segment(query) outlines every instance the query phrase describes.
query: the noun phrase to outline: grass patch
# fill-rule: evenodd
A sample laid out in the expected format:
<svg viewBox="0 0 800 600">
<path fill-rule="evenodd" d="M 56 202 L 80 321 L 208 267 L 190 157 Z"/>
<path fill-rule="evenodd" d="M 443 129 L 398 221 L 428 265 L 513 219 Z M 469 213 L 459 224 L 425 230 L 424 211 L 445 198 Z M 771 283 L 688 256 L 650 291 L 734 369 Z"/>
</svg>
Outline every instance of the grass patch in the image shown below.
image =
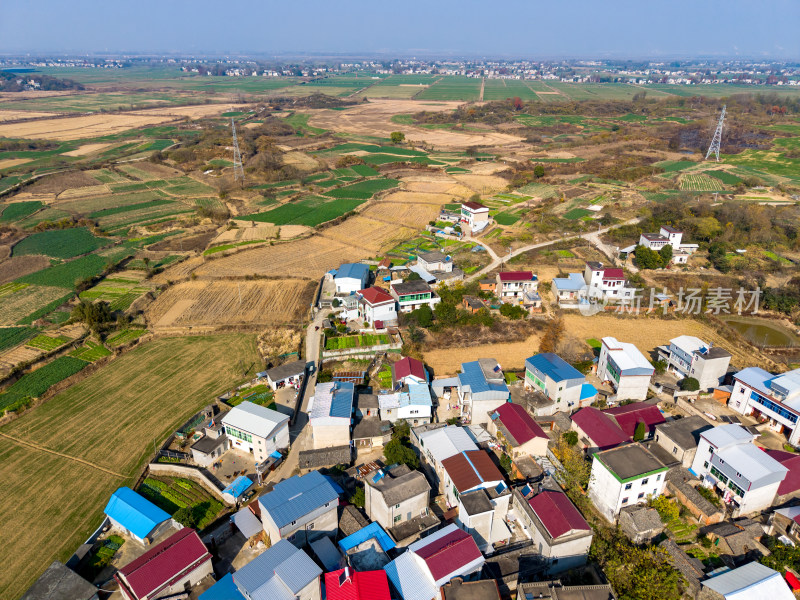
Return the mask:
<svg viewBox="0 0 800 600">
<path fill-rule="evenodd" d="M 77 283 L 91 277 L 99 275 L 107 265 L 108 259 L 94 254 L 90 254 L 86 256 L 41 270 L 18 279 L 19 282 L 47 286 L 53 286 L 74 289 Z"/>
<path fill-rule="evenodd" d="M 29 216 L 33 214 L 40 209 L 44 208 L 44 204 L 38 201 L 26 201 L 22 202 L 17 202 L 9 204 L 5 207 L 0 215 L 0 222 L 7 223 L 14 222 Z"/>
<path fill-rule="evenodd" d="M 741 178 L 733 174 L 726 171 L 718 170 L 713 171 L 707 171 L 703 172 L 703 174 L 717 179 L 723 183 L 727 185 L 738 185 L 742 180 Z"/>
<path fill-rule="evenodd" d="M 556 250 L 555 252 L 559 257 L 564 258 L 574 258 L 575 256 L 571 251 L 561 249 L 563 250 Z"/>
<path fill-rule="evenodd" d="M 0 329 L 0 350 L 5 350 L 18 345 L 36 335 L 37 330 L 26 327 L 9 327 Z"/>
<path fill-rule="evenodd" d="M 365 199 L 347 198 L 333 200 L 316 196 L 307 196 L 301 199 L 285 204 L 266 212 L 236 217 L 236 220 L 251 221 L 272 223 L 278 225 L 298 224 L 312 227 L 339 217 L 352 210 L 366 201 Z"/>
<path fill-rule="evenodd" d="M 236 406 L 246 401 L 273 409 L 275 408 L 274 398 L 274 394 L 267 384 L 260 384 L 240 391 L 239 393 L 231 397 L 227 402 L 230 406 Z"/>
<path fill-rule="evenodd" d="M 519 216 L 514 214 L 508 213 L 498 213 L 493 217 L 496 222 L 501 225 L 510 226 L 516 223 L 520 218 Z"/>
<path fill-rule="evenodd" d="M 144 329 L 128 329 L 116 333 L 108 337 L 106 341 L 107 345 L 113 348 L 115 348 L 135 340 L 148 332 Z"/>
<path fill-rule="evenodd" d="M 576 220 L 584 218 L 589 216 L 593 214 L 593 212 L 583 208 L 574 208 L 567 212 L 563 215 L 565 219 L 572 220 Z"/>
<path fill-rule="evenodd" d="M 698 163 L 691 161 L 663 161 L 655 163 L 655 166 L 661 167 L 666 173 L 671 173 L 680 171 L 693 166 L 696 166 Z"/>
<path fill-rule="evenodd" d="M 44 255 L 57 258 L 70 258 L 93 251 L 108 244 L 110 240 L 95 237 L 85 228 L 71 228 L 60 230 L 51 230 L 32 234 L 15 245 L 13 251 L 13 256 L 30 255 Z"/>
<path fill-rule="evenodd" d="M 324 192 L 325 195 L 336 198 L 364 199 L 365 200 L 370 198 L 376 193 L 380 191 L 391 189 L 399 185 L 399 180 L 391 179 L 376 179 L 361 182 Z"/>
<path fill-rule="evenodd" d="M 27 346 L 43 350 L 43 351 L 48 352 L 52 351 L 62 346 L 71 340 L 68 338 L 63 336 L 53 337 L 45 335 L 38 335 L 26 343 Z"/>
</svg>

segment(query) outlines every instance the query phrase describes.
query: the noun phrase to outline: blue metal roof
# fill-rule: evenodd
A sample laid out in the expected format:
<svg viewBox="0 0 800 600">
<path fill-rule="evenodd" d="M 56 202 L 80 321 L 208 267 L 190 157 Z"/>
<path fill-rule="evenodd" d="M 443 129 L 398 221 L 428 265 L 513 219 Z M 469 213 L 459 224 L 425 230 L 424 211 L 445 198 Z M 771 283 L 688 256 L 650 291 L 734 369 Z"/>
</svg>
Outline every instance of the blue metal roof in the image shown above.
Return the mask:
<svg viewBox="0 0 800 600">
<path fill-rule="evenodd" d="M 239 498 L 242 495 L 253 485 L 253 481 L 248 477 L 243 475 L 238 477 L 227 486 L 222 492 L 224 494 L 230 494 L 235 498 Z"/>
<path fill-rule="evenodd" d="M 332 417 L 348 418 L 351 416 L 354 397 L 354 386 L 353 382 L 337 381 L 333 391 L 329 414 Z"/>
<path fill-rule="evenodd" d="M 333 478 L 327 475 L 324 475 L 325 478 L 339 495 L 344 494 L 344 491 L 342 487 L 337 484 Z"/>
<path fill-rule="evenodd" d="M 753 388 L 763 394 L 768 395 L 772 392 L 769 387 L 770 380 L 776 376 L 758 367 L 749 367 L 737 372 L 734 376 L 735 379 Z"/>
<path fill-rule="evenodd" d="M 199 600 L 245 600 L 244 596 L 240 593 L 233 580 L 232 574 L 228 573 L 205 592 L 199 596 Z"/>
<path fill-rule="evenodd" d="M 550 353 L 542 353 L 526 359 L 526 365 L 538 371 L 556 382 L 573 379 L 584 379 L 582 374 L 556 354 Z"/>
<path fill-rule="evenodd" d="M 264 510 L 270 514 L 277 527 L 283 527 L 324 505 L 338 499 L 338 494 L 325 477 L 317 471 L 312 471 L 303 476 L 295 476 L 277 484 L 271 492 L 260 497 L 259 501 Z"/>
<path fill-rule="evenodd" d="M 360 530 L 341 540 L 338 543 L 343 552 L 345 552 L 372 538 L 375 538 L 385 553 L 396 547 L 395 544 L 378 522 L 373 522 Z"/>
<path fill-rule="evenodd" d="M 427 384 L 422 384 L 408 383 L 408 404 L 416 406 L 432 406 L 432 402 L 430 389 Z"/>
<path fill-rule="evenodd" d="M 584 383 L 581 387 L 580 400 L 582 401 L 591 397 L 596 396 L 598 392 L 596 388 L 592 384 L 588 383 Z"/>
<path fill-rule="evenodd" d="M 366 281 L 369 273 L 369 266 L 364 264 L 356 263 L 346 263 L 341 265 L 334 275 L 335 278 L 353 278 Z"/>
<path fill-rule="evenodd" d="M 494 383 L 487 380 L 478 361 L 474 361 L 466 363 L 462 363 L 462 372 L 458 375 L 460 386 L 469 386 L 472 394 L 484 392 L 503 392 L 508 393 L 508 388 L 505 383 Z"/>
<path fill-rule="evenodd" d="M 159 524 L 170 519 L 170 515 L 128 487 L 121 487 L 112 494 L 104 511 L 106 515 L 115 521 L 139 539 L 143 539 Z"/>
<path fill-rule="evenodd" d="M 271 582 L 277 576 L 285 586 L 284 591 L 288 588 L 292 594 L 296 594 L 310 582 L 321 575 L 322 571 L 305 553 L 286 540 L 281 540 L 234 573 L 233 578 L 238 588 L 245 590 L 252 597 L 271 597 L 266 592 L 272 589 Z M 273 593 L 272 598 L 276 597 Z"/>
<path fill-rule="evenodd" d="M 586 286 L 585 280 L 581 274 L 577 273 L 569 273 L 567 278 L 554 278 L 552 281 L 553 286 L 558 290 L 571 291 L 579 291 Z"/>
</svg>

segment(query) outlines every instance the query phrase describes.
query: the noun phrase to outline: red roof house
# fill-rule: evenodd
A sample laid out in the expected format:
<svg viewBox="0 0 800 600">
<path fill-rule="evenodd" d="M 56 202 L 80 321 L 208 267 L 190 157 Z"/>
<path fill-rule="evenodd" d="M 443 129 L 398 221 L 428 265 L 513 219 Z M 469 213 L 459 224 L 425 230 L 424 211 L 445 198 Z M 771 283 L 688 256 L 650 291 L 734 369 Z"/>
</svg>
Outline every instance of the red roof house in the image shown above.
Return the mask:
<svg viewBox="0 0 800 600">
<path fill-rule="evenodd" d="M 602 276 L 603 280 L 625 280 L 624 272 L 623 269 L 615 268 L 608 268 L 603 270 L 603 274 Z"/>
<path fill-rule="evenodd" d="M 552 539 L 556 539 L 573 532 L 582 531 L 591 531 L 591 528 L 577 509 L 563 492 L 546 490 L 527 500 L 529 505 Z"/>
<path fill-rule="evenodd" d="M 764 450 L 768 455 L 776 460 L 788 469 L 786 476 L 780 484 L 777 493 L 778 497 L 782 497 L 800 491 L 800 454 L 791 453 L 779 450 Z"/>
<path fill-rule="evenodd" d="M 609 449 L 630 441 L 630 437 L 622 429 L 609 415 L 593 407 L 586 407 L 577 411 L 571 416 L 572 424 L 572 429 L 578 433 L 579 439 L 587 448 L 597 448 L 601 450 Z M 585 438 L 585 443 L 579 438 Z"/>
<path fill-rule="evenodd" d="M 372 286 L 372 287 L 361 290 L 358 293 L 365 302 L 373 306 L 390 302 L 394 303 L 394 298 L 386 291 L 378 287 Z"/>
<path fill-rule="evenodd" d="M 536 279 L 531 271 L 512 271 L 510 272 L 501 272 L 498 274 L 501 282 L 529 281 Z"/>
<path fill-rule="evenodd" d="M 604 413 L 611 416 L 625 433 L 632 438 L 635 432 L 635 428 L 639 422 L 644 422 L 647 428 L 648 435 L 653 435 L 656 426 L 666 422 L 665 418 L 656 405 L 650 404 L 643 402 L 635 402 L 623 406 L 619 406 L 604 410 Z"/>
<path fill-rule="evenodd" d="M 500 435 L 511 449 L 510 453 L 514 456 L 521 454 L 544 456 L 547 450 L 548 436 L 520 404 L 505 403 L 491 413 L 488 428 L 489 433 L 496 437 Z"/>
<path fill-rule="evenodd" d="M 428 380 L 423 362 L 410 357 L 405 357 L 393 364 L 392 369 L 394 385 L 410 382 L 415 383 L 426 383 Z"/>
<path fill-rule="evenodd" d="M 327 600 L 391 600 L 387 576 L 385 570 L 359 572 L 346 568 L 324 574 Z"/>
<path fill-rule="evenodd" d="M 461 203 L 463 208 L 464 207 L 471 211 L 471 212 L 482 211 L 484 210 L 488 212 L 488 208 L 480 203 L 471 201 Z"/>
<path fill-rule="evenodd" d="M 149 600 L 159 597 L 184 592 L 187 583 L 191 586 L 212 573 L 211 556 L 195 530 L 188 528 L 183 528 L 130 563 L 120 569 L 114 576 L 118 583 L 123 597 L 130 600 Z"/>
<path fill-rule="evenodd" d="M 473 538 L 470 534 L 454 526 L 453 530 L 426 545 L 413 550 L 426 564 L 435 582 L 445 581 L 449 579 L 452 573 L 459 571 L 471 563 L 484 559 Z"/>
<path fill-rule="evenodd" d="M 459 494 L 481 487 L 488 487 L 500 482 L 504 481 L 504 477 L 497 468 L 487 452 L 483 450 L 469 450 L 460 453 L 443 460 L 441 464 L 446 474 L 445 493 L 454 506 L 457 500 L 452 492 L 453 485 Z"/>
</svg>

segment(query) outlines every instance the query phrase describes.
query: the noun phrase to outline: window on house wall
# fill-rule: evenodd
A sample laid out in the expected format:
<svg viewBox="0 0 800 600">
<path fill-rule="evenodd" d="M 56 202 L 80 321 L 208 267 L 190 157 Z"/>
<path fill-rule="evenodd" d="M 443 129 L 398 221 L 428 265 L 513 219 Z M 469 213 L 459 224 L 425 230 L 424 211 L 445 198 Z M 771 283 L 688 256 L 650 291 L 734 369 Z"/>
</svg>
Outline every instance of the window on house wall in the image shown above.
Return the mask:
<svg viewBox="0 0 800 600">
<path fill-rule="evenodd" d="M 629 498 L 625 497 L 626 498 L 623 498 L 621 503 L 624 504 L 626 504 L 628 502 Z"/>
<path fill-rule="evenodd" d="M 632 485 L 633 484 L 629 483 L 627 484 L 626 484 L 624 489 L 627 490 L 631 489 Z"/>
<path fill-rule="evenodd" d="M 402 519 L 402 515 L 398 515 L 394 517 L 393 522 L 397 523 L 398 522 Z"/>
<path fill-rule="evenodd" d="M 638 494 L 637 499 L 641 499 L 643 498 L 645 494 L 643 492 Z"/>
<path fill-rule="evenodd" d="M 656 481 L 660 481 L 661 479 L 661 474 L 658 474 L 656 480 Z"/>
<path fill-rule="evenodd" d="M 649 478 L 646 478 L 642 480 L 641 485 L 646 485 L 648 482 Z"/>
<path fill-rule="evenodd" d="M 675 446 L 673 449 L 673 454 L 677 454 L 678 448 Z"/>
<path fill-rule="evenodd" d="M 707 461 L 705 462 L 704 463 L 704 468 L 708 468 L 709 464 Z"/>
</svg>

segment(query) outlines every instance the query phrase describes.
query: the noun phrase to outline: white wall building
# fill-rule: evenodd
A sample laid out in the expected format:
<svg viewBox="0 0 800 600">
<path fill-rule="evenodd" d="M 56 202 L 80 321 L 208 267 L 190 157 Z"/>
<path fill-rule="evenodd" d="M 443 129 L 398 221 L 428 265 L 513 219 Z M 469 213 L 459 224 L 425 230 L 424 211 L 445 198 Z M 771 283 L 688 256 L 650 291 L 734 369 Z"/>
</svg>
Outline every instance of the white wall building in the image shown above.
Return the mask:
<svg viewBox="0 0 800 600">
<path fill-rule="evenodd" d="M 477 202 L 468 201 L 461 204 L 461 221 L 468 224 L 473 231 L 478 231 L 486 227 L 489 221 L 489 208 Z"/>
<path fill-rule="evenodd" d="M 597 376 L 602 381 L 610 383 L 615 390 L 617 400 L 643 400 L 647 398 L 649 384 L 654 371 L 654 367 L 637 348 L 634 344 L 622 342 L 613 337 L 603 337 L 598 361 Z"/>
<path fill-rule="evenodd" d="M 351 426 L 353 422 L 354 384 L 350 382 L 326 382 L 317 384 L 308 411 L 314 449 L 340 446 L 350 443 Z"/>
<path fill-rule="evenodd" d="M 777 376 L 757 367 L 750 367 L 735 373 L 732 393 L 727 406 L 741 414 L 752 416 L 758 419 L 765 419 L 773 431 L 784 434 L 792 445 L 800 445 L 800 429 L 797 425 L 800 418 L 800 368 Z"/>
<path fill-rule="evenodd" d="M 584 280 L 588 287 L 586 294 L 588 298 L 612 300 L 632 300 L 635 296 L 635 289 L 627 286 L 623 269 L 617 268 L 607 268 L 601 263 L 592 261 L 587 263 L 584 272 Z"/>
<path fill-rule="evenodd" d="M 344 295 L 350 294 L 365 288 L 369 280 L 369 266 L 361 263 L 344 263 L 333 274 L 337 294 Z"/>
<path fill-rule="evenodd" d="M 397 318 L 396 301 L 388 292 L 376 287 L 373 287 L 361 290 L 357 293 L 358 309 L 358 317 L 362 319 L 367 323 L 374 325 L 376 321 L 380 321 L 385 325 L 397 325 Z"/>
<path fill-rule="evenodd" d="M 701 390 L 706 390 L 718 386 L 726 374 L 730 362 L 731 354 L 722 348 L 717 347 L 694 336 L 682 335 L 670 340 L 669 346 L 658 346 L 659 359 L 666 361 L 669 370 L 684 378 L 691 377 L 697 379 Z"/>
<path fill-rule="evenodd" d="M 231 409 L 223 418 L 222 422 L 231 447 L 253 454 L 255 461 L 259 463 L 265 461 L 274 451 L 289 447 L 289 417 L 271 409 L 246 401 Z"/>
</svg>

